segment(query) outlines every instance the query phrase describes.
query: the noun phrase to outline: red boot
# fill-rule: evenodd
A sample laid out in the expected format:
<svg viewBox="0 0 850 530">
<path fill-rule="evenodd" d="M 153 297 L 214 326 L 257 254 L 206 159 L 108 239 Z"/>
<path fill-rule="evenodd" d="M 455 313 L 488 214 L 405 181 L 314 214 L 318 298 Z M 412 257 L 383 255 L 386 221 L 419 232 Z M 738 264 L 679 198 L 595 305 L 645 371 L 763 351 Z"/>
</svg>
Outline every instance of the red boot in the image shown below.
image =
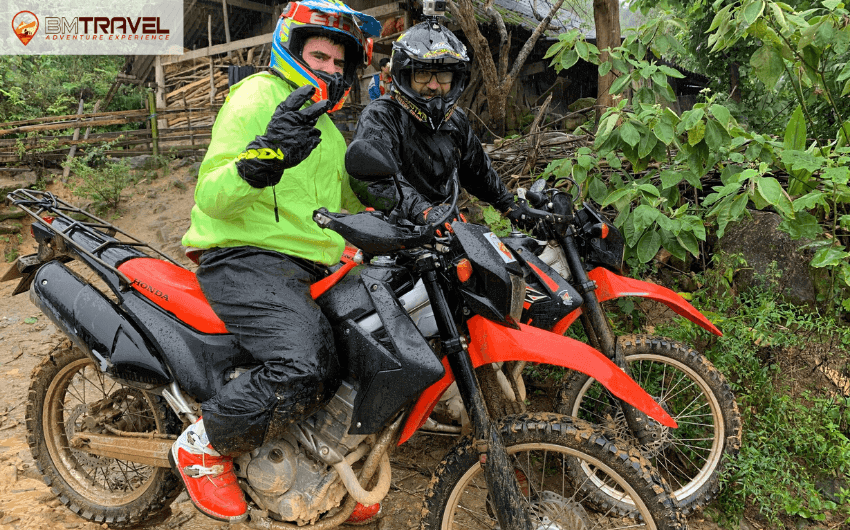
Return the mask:
<svg viewBox="0 0 850 530">
<path fill-rule="evenodd" d="M 382 506 L 379 502 L 370 506 L 365 506 L 359 503 L 358 502 L 350 517 L 342 524 L 355 526 L 368 524 L 375 521 L 382 511 Z"/>
<path fill-rule="evenodd" d="M 202 418 L 194 424 L 188 427 L 173 444 L 169 457 L 172 467 L 182 480 L 194 505 L 203 513 L 214 519 L 231 523 L 243 522 L 247 517 L 247 504 L 234 472 L 232 458 L 221 456 L 210 444 L 205 431 Z"/>
</svg>

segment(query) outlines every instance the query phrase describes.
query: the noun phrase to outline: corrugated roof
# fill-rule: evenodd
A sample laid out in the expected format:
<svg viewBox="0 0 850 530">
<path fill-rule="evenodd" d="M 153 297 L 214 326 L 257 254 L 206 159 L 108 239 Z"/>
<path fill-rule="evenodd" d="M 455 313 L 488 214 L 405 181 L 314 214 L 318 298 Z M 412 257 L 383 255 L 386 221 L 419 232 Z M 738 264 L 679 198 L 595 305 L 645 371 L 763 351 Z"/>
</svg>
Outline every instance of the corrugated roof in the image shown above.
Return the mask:
<svg viewBox="0 0 850 530">
<path fill-rule="evenodd" d="M 496 9 L 501 15 L 506 25 L 523 27 L 530 31 L 534 30 L 549 12 L 554 4 L 548 0 L 495 0 Z M 562 6 L 550 23 L 549 28 L 544 35 L 549 38 L 555 38 L 560 33 L 585 26 L 583 30 L 586 39 L 596 39 L 595 30 L 592 24 L 583 24 L 583 20 L 579 16 Z M 485 0 L 473 0 L 478 21 L 486 24 L 490 23 L 489 17 L 484 12 Z"/>
</svg>

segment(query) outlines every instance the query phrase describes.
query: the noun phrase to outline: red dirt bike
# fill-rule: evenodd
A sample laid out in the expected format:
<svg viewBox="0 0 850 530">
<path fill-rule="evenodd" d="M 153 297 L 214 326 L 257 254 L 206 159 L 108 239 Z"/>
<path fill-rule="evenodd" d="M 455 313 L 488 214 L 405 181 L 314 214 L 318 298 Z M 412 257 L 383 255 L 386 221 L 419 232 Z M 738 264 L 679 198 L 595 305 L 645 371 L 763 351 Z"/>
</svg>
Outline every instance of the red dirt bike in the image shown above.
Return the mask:
<svg viewBox="0 0 850 530">
<path fill-rule="evenodd" d="M 664 480 L 636 450 L 610 442 L 589 423 L 551 412 L 497 417 L 488 411 L 486 390 L 479 385 L 475 368 L 506 362 L 546 363 L 582 372 L 601 382 L 612 394 L 669 429 L 677 426 L 667 412 L 608 358 L 585 344 L 519 323 L 526 291 L 524 266 L 486 227 L 455 222 L 453 234 L 436 241 L 433 228 L 398 224 L 377 213 L 337 214 L 318 209 L 313 220 L 355 244 L 372 262 L 350 275 L 355 259 L 313 286 L 314 297 L 332 323 L 345 377 L 332 399 L 300 423 L 270 428 L 262 447 L 235 459 L 236 473 L 249 501 L 249 525 L 262 529 L 331 528 L 346 520 L 359 502 L 368 506 L 386 497 L 391 481 L 389 453 L 419 430 L 447 387 L 455 381 L 473 432 L 459 440 L 438 467 L 425 498 L 421 529 L 476 527 L 530 530 L 635 528 L 680 529 L 686 524 Z M 176 435 L 199 415 L 199 404 L 255 362 L 235 342 L 206 302 L 194 274 L 118 228 L 45 192 L 19 189 L 7 198 L 33 218 L 32 232 L 39 245 L 37 254 L 22 257 L 3 279 L 21 278 L 16 293 L 28 291 L 31 299 L 71 341 L 69 345 L 46 358 L 33 373 L 26 419 L 28 442 L 43 478 L 66 506 L 86 519 L 119 527 L 145 523 L 163 513 L 182 487 L 169 468 L 167 453 Z M 423 303 L 422 288 L 430 305 L 439 336 L 427 342 L 409 315 Z M 625 519 L 614 505 L 603 509 L 590 492 L 601 477 L 618 502 L 629 503 L 638 517 Z M 578 464 L 594 470 L 593 477 L 567 473 Z M 371 162 L 371 166 L 393 175 L 394 167 Z M 452 203 L 456 204 L 459 187 L 455 184 Z"/>
<path fill-rule="evenodd" d="M 641 335 L 615 336 L 601 303 L 624 296 L 648 298 L 663 303 L 676 313 L 716 335 L 722 334 L 709 320 L 679 295 L 665 287 L 622 276 L 624 240 L 617 228 L 589 203 L 576 210 L 571 195 L 559 188 L 545 189 L 546 180 L 537 180 L 528 192 L 520 191 L 521 200 L 528 200 L 537 221 L 533 231 L 535 239 L 516 231 L 502 240 L 530 270 L 522 322 L 562 336 L 576 320 L 580 320 L 589 343 L 630 375 L 676 419 L 680 428 L 674 431 L 652 421 L 614 396 L 592 376 L 577 372 L 569 373 L 558 393 L 556 411 L 605 427 L 610 437 L 631 442 L 648 458 L 671 485 L 680 507 L 686 514 L 708 503 L 718 492 L 718 474 L 725 464 L 737 455 L 741 440 L 741 417 L 731 389 L 723 376 L 704 355 L 685 345 L 666 338 Z M 628 504 L 617 501 L 618 489 L 592 477 L 598 487 L 593 498 L 603 505 L 615 504 L 625 511 L 632 509 Z M 576 474 L 593 477 L 593 469 L 583 466 Z M 509 367 L 512 374 L 521 374 L 522 365 Z M 519 388 L 522 379 L 514 376 L 512 383 Z M 580 197 L 581 188 L 573 181 Z"/>
</svg>

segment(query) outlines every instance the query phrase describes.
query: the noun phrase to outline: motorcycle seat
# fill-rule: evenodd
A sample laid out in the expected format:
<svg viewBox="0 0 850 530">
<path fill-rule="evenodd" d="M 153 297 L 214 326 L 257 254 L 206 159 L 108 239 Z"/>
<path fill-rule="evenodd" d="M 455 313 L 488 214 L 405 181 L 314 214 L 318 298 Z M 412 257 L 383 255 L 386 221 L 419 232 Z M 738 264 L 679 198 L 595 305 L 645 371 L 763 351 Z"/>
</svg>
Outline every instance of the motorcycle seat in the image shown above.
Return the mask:
<svg viewBox="0 0 850 530">
<path fill-rule="evenodd" d="M 126 261 L 117 267 L 119 271 L 126 275 L 131 281 L 134 289 L 155 304 L 189 326 L 202 333 L 217 334 L 229 333 L 224 324 L 214 312 L 207 301 L 193 272 L 166 261 L 152 258 L 135 258 Z"/>
</svg>

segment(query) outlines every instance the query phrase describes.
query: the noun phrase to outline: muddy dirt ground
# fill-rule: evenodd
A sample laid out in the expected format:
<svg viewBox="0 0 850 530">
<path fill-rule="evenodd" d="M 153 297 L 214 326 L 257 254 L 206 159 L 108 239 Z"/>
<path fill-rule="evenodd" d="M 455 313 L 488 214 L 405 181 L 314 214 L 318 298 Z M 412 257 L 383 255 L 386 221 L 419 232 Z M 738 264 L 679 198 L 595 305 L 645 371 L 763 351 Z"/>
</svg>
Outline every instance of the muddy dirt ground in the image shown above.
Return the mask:
<svg viewBox="0 0 850 530">
<path fill-rule="evenodd" d="M 30 302 L 26 294 L 10 296 L 17 282 L 0 283 L 0 375 L 3 384 L 0 393 L 0 529 L 89 530 L 107 527 L 83 520 L 63 506 L 41 479 L 26 443 L 24 422 L 30 371 L 63 340 L 55 327 Z M 190 166 L 186 165 L 144 180 L 127 190 L 127 197 L 114 223 L 131 234 L 157 247 L 189 266 L 189 262 L 182 257 L 179 241 L 187 226 L 192 205 L 195 174 Z M 392 455 L 393 479 L 389 497 L 385 500 L 383 517 L 375 523 L 360 527 L 366 530 L 401 530 L 419 528 L 418 514 L 426 486 L 432 472 L 453 441 L 450 437 L 416 435 Z M 183 493 L 171 507 L 171 515 L 149 528 L 153 530 L 248 529 L 243 525 L 230 525 L 209 519 L 197 512 Z M 698 530 L 716 530 L 720 528 L 698 514 L 689 518 L 690 528 Z M 50 190 L 73 204 L 85 206 L 85 201 L 75 198 L 58 182 L 50 186 Z M 25 227 L 21 254 L 33 252 L 29 230 Z M 0 263 L 0 275 L 9 265 Z"/>
</svg>

